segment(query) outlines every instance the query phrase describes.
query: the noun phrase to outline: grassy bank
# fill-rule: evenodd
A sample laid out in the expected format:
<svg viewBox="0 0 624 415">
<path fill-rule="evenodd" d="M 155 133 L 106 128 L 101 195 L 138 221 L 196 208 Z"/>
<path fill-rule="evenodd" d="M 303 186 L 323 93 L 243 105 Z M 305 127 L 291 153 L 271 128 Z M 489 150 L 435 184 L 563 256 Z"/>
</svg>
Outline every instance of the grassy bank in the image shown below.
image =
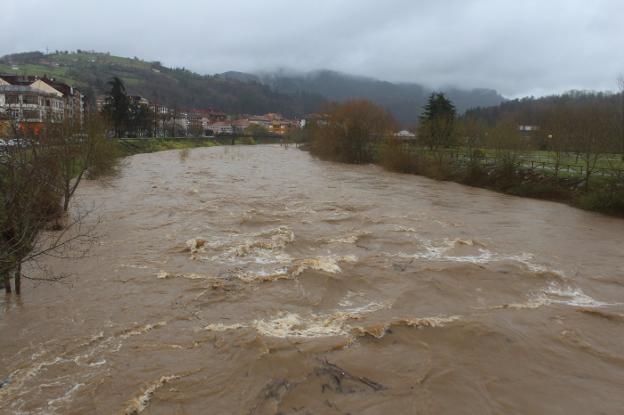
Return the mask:
<svg viewBox="0 0 624 415">
<path fill-rule="evenodd" d="M 448 152 L 433 153 L 424 149 L 414 149 L 397 142 L 389 141 L 380 146 L 377 161 L 381 166 L 390 171 L 420 175 L 439 180 L 452 181 L 467 185 L 489 189 L 512 195 L 557 201 L 588 210 L 624 217 L 624 179 L 620 177 L 595 175 L 587 182 L 583 176 L 563 174 L 556 176 L 551 172 L 529 167 L 522 158 L 510 151 L 497 154 L 493 163 L 483 163 L 483 158 L 459 158 Z"/>
<path fill-rule="evenodd" d="M 123 139 L 118 141 L 119 151 L 124 156 L 128 156 L 143 153 L 149 153 L 161 151 L 181 149 L 203 147 L 209 147 L 219 145 L 214 139 L 205 139 L 201 138 L 197 139 L 159 138 L 149 138 L 147 139 Z"/>
<path fill-rule="evenodd" d="M 232 144 L 232 137 L 217 137 L 215 138 L 156 138 L 134 139 L 122 139 L 118 140 L 118 144 L 119 150 L 122 156 L 128 156 L 143 153 L 149 153 L 170 150 L 178 150 L 202 147 L 209 147 L 223 145 L 251 145 L 260 144 L 250 137 L 245 137 L 235 138 Z M 268 140 L 264 139 L 261 143 L 270 143 L 279 142 L 276 140 Z"/>
</svg>

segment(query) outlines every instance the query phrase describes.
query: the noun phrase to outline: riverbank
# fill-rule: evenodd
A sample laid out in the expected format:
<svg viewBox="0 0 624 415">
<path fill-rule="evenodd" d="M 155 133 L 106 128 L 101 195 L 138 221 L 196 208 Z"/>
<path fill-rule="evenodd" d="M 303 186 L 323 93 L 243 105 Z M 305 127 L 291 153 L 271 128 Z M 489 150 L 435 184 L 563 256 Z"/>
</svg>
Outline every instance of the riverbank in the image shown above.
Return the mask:
<svg viewBox="0 0 624 415">
<path fill-rule="evenodd" d="M 375 163 L 392 172 L 418 175 L 441 181 L 449 181 L 517 196 L 560 202 L 578 208 L 624 218 L 624 179 L 594 175 L 591 179 L 588 187 L 584 176 L 566 175 L 562 172 L 556 176 L 552 172 L 542 171 L 525 166 L 513 152 L 506 152 L 492 163 L 484 163 L 483 159 L 469 159 L 452 157 L 452 153 L 416 151 L 400 143 L 389 142 L 379 146 L 374 158 Z M 305 149 L 313 151 L 313 146 Z"/>
<path fill-rule="evenodd" d="M 484 188 L 511 195 L 560 202 L 578 208 L 624 218 L 624 190 L 621 185 L 608 180 L 595 180 L 591 188 L 585 189 L 584 185 L 578 178 L 562 177 L 555 177 L 528 169 L 521 168 L 506 172 L 494 166 L 481 167 L 477 169 L 464 168 L 453 165 L 454 169 L 450 175 L 441 179 L 448 180 L 475 187 Z"/>
<path fill-rule="evenodd" d="M 148 153 L 171 150 L 178 150 L 226 145 L 245 145 L 268 144 L 275 144 L 280 142 L 277 138 L 269 137 L 262 137 L 258 139 L 251 137 L 238 137 L 218 136 L 220 137 L 200 138 L 167 137 L 165 138 L 127 138 L 118 140 L 120 156 L 129 156 L 137 154 Z"/>
<path fill-rule="evenodd" d="M 176 150 L 181 150 L 195 148 L 206 147 L 240 145 L 272 144 L 276 144 L 280 143 L 280 139 L 275 137 L 233 137 L 222 136 L 218 137 L 206 137 L 196 138 L 176 137 L 154 138 L 125 138 L 117 140 L 120 156 L 125 157 L 137 154 L 150 153 L 155 153 L 159 151 Z"/>
<path fill-rule="evenodd" d="M 122 156 L 127 156 L 144 153 L 151 153 L 161 151 L 190 148 L 209 147 L 220 145 L 214 139 L 202 138 L 191 138 L 187 139 L 177 138 L 148 138 L 146 139 L 125 139 L 119 140 L 119 151 Z"/>
<path fill-rule="evenodd" d="M 120 152 L 122 156 L 131 156 L 135 154 L 148 153 L 154 153 L 159 151 L 172 150 L 181 150 L 187 148 L 206 147 L 210 147 L 218 145 L 215 140 L 199 138 L 195 139 L 169 138 L 147 138 L 145 139 L 124 139 L 118 140 L 119 153 Z"/>
</svg>

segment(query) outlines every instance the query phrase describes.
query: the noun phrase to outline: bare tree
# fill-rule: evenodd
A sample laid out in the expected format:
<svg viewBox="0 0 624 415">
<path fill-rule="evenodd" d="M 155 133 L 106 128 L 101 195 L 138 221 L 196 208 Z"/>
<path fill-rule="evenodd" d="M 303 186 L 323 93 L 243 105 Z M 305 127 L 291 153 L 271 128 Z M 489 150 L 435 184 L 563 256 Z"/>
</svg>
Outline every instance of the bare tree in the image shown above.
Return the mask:
<svg viewBox="0 0 624 415">
<path fill-rule="evenodd" d="M 527 149 L 527 144 L 525 139 L 520 133 L 518 129 L 518 123 L 516 119 L 513 115 L 505 115 L 493 126 L 488 129 L 486 141 L 489 147 L 495 149 L 497 169 L 505 176 L 510 177 L 514 176 L 521 162 L 522 153 Z"/>
<path fill-rule="evenodd" d="M 106 154 L 98 137 L 104 136 L 104 128 L 88 122 L 81 134 L 68 134 L 67 126 L 47 125 L 40 137 L 23 137 L 16 125 L 13 129 L 15 145 L 9 147 L 0 157 L 0 277 L 7 293 L 12 292 L 11 281 L 13 279 L 17 295 L 21 293 L 22 265 L 46 255 L 65 257 L 83 254 L 93 236 L 92 229 L 87 229 L 83 222 L 86 215 L 77 208 L 65 226 L 50 230 L 48 225 L 56 220 L 68 210 L 69 202 L 86 171 L 102 174 L 115 163 L 109 159 L 115 154 Z M 59 275 L 48 274 L 39 278 L 46 280 L 59 280 Z"/>
<path fill-rule="evenodd" d="M 70 201 L 79 185 L 85 176 L 95 177 L 109 175 L 115 171 L 118 160 L 117 147 L 114 141 L 107 138 L 104 122 L 97 116 L 93 116 L 86 119 L 84 125 L 68 123 L 47 124 L 41 136 L 37 137 L 37 145 L 33 147 L 33 151 L 45 153 L 48 166 L 42 166 L 48 173 L 54 172 L 57 182 L 56 188 L 61 192 L 63 213 L 68 211 Z"/>
<path fill-rule="evenodd" d="M 315 130 L 311 150 L 313 154 L 326 159 L 358 164 L 371 162 L 375 159 L 378 145 L 382 143 L 384 138 L 396 130 L 396 122 L 386 110 L 366 100 L 355 100 L 333 105 L 330 109 L 326 122 Z"/>
<path fill-rule="evenodd" d="M 567 110 L 567 134 L 570 140 L 570 144 L 574 150 L 580 157 L 583 163 L 583 172 L 585 188 L 587 190 L 590 186 L 590 179 L 595 172 L 599 161 L 612 147 L 612 140 L 616 117 L 612 107 L 608 103 L 602 102 L 595 102 L 583 105 L 575 105 Z"/>
<path fill-rule="evenodd" d="M 6 292 L 11 292 L 11 275 L 14 279 L 17 293 L 21 288 L 21 266 L 27 256 L 32 252 L 37 236 L 51 218 L 59 212 L 59 201 L 57 189 L 55 172 L 46 170 L 42 166 L 47 166 L 50 160 L 48 156 L 31 144 L 30 140 L 18 136 L 18 130 L 14 128 L 14 145 L 6 149 L 0 161 L 0 269 Z"/>
<path fill-rule="evenodd" d="M 546 113 L 543 120 L 540 133 L 544 135 L 545 147 L 550 153 L 554 162 L 554 176 L 558 178 L 562 161 L 570 146 L 570 137 L 568 112 L 563 104 L 560 104 L 555 106 Z"/>
<path fill-rule="evenodd" d="M 459 144 L 465 148 L 470 163 L 478 162 L 478 160 L 481 156 L 481 152 L 479 150 L 485 143 L 485 139 L 486 127 L 482 121 L 473 117 L 465 117 L 457 121 L 457 133 Z"/>
</svg>

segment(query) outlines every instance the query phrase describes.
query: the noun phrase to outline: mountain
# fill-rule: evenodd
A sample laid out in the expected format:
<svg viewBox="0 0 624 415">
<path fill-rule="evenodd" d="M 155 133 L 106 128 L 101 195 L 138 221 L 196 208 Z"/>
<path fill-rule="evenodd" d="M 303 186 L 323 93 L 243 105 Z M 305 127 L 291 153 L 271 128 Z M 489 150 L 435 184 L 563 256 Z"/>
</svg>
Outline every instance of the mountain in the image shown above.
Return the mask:
<svg viewBox="0 0 624 415">
<path fill-rule="evenodd" d="M 182 68 L 167 68 L 159 62 L 149 62 L 134 58 L 125 58 L 103 53 L 79 50 L 75 52 L 59 51 L 52 53 L 31 52 L 9 55 L 0 58 L 0 73 L 48 76 L 75 86 L 92 99 L 96 96 L 105 93 L 108 88 L 107 82 L 115 75 L 124 81 L 129 94 L 141 96 L 168 106 L 184 109 L 212 107 L 229 113 L 258 114 L 272 112 L 280 112 L 287 116 L 297 116 L 321 110 L 329 101 L 342 101 L 359 98 L 371 100 L 389 110 L 403 126 L 414 126 L 429 95 L 434 90 L 415 83 L 395 83 L 326 70 L 303 73 L 281 71 L 253 74 L 241 72 L 230 72 L 214 75 L 201 75 Z M 473 89 L 443 88 L 460 113 L 470 108 L 496 106 L 505 100 L 493 89 Z"/>
<path fill-rule="evenodd" d="M 576 90 L 572 90 L 561 94 L 538 97 L 527 97 L 519 99 L 508 100 L 496 106 L 484 108 L 474 108 L 467 111 L 466 116 L 481 120 L 492 125 L 508 116 L 523 125 L 541 125 L 555 110 L 568 108 L 607 108 L 612 111 L 613 119 L 618 119 L 617 114 L 623 110 L 624 95 L 620 93 Z"/>
<path fill-rule="evenodd" d="M 30 52 L 5 56 L 0 58 L 0 73 L 48 76 L 67 83 L 79 89 L 93 100 L 95 96 L 106 93 L 108 87 L 107 82 L 114 76 L 121 77 L 129 94 L 142 96 L 151 101 L 156 101 L 165 105 L 184 109 L 212 107 L 230 113 L 261 114 L 271 112 L 280 112 L 289 117 L 317 111 L 327 103 L 321 95 L 303 92 L 281 93 L 260 82 L 242 81 L 219 75 L 201 75 L 182 68 L 168 68 L 157 62 L 148 62 L 135 58 L 127 58 L 89 51 L 45 53 L 37 52 Z"/>
<path fill-rule="evenodd" d="M 322 70 L 300 74 L 295 74 L 282 71 L 271 73 L 249 74 L 238 72 L 227 72 L 221 75 L 229 79 L 234 79 L 243 82 L 259 82 L 270 87 L 275 91 L 288 94 L 302 93 L 319 94 L 331 101 L 341 101 L 357 98 L 368 99 L 384 107 L 390 112 L 404 125 L 411 125 L 415 124 L 429 95 L 434 91 L 416 83 L 394 83 L 366 77 L 355 76 L 328 70 Z M 490 89 L 473 89 L 467 90 L 456 88 L 446 88 L 442 89 L 452 101 L 460 113 L 475 107 L 486 107 L 498 105 L 504 101 L 503 97 L 495 91 Z"/>
</svg>

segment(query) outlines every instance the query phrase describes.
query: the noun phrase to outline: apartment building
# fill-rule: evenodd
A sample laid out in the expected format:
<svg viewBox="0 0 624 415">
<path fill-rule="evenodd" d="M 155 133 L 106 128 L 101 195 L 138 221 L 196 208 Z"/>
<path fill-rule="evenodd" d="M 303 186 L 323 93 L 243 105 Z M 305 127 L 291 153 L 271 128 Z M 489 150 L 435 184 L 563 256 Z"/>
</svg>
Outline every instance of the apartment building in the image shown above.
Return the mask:
<svg viewBox="0 0 624 415">
<path fill-rule="evenodd" d="M 84 97 L 80 92 L 64 83 L 58 82 L 51 78 L 40 78 L 27 76 L 5 75 L 0 75 L 0 113 L 13 119 L 19 123 L 30 123 L 41 124 L 45 122 L 60 122 L 67 121 L 83 123 L 84 118 Z"/>
</svg>

